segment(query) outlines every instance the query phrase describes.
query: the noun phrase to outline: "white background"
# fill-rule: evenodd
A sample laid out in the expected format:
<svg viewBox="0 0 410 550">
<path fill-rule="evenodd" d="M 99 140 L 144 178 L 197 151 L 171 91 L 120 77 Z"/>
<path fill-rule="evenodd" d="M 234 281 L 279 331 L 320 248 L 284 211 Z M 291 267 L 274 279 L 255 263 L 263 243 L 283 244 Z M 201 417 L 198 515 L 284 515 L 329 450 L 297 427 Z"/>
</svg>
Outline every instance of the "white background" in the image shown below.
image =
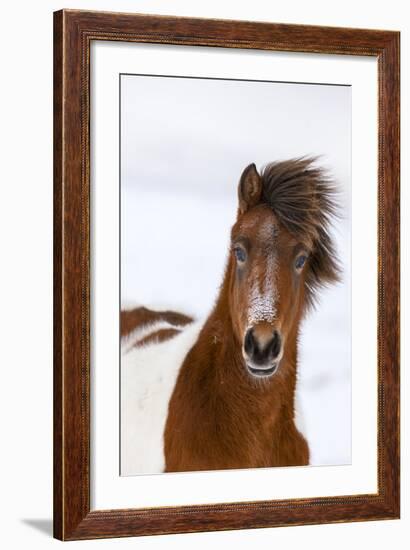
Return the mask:
<svg viewBox="0 0 410 550">
<path fill-rule="evenodd" d="M 3 7 L 3 21 L 7 21 L 2 34 L 3 69 L 1 110 L 2 132 L 1 192 L 2 278 L 1 292 L 2 334 L 1 362 L 3 375 L 0 400 L 2 424 L 1 487 L 2 544 L 7 548 L 18 548 L 25 544 L 33 548 L 45 548 L 58 542 L 50 539 L 52 447 L 51 433 L 52 421 L 52 230 L 52 10 L 63 7 L 131 11 L 300 23 L 398 29 L 402 31 L 403 126 L 402 139 L 403 152 L 408 150 L 408 103 L 403 100 L 409 96 L 408 79 L 409 23 L 405 20 L 404 2 L 390 2 L 388 11 L 382 2 L 359 3 L 346 1 L 342 10 L 336 9 L 332 3 L 312 0 L 305 3 L 291 0 L 285 4 L 254 0 L 255 2 L 199 1 L 194 4 L 175 0 L 171 6 L 169 2 L 137 1 L 73 2 L 69 6 L 47 1 L 34 5 L 20 3 Z M 131 545 L 146 547 L 188 548 L 194 544 L 201 548 L 211 544 L 233 544 L 243 548 L 257 544 L 265 546 L 284 545 L 288 548 L 298 548 L 301 544 L 318 548 L 344 548 L 350 544 L 405 548 L 404 535 L 409 532 L 407 463 L 409 459 L 408 438 L 403 428 L 403 519 L 399 522 L 375 522 L 364 524 L 341 525 L 159 537 L 134 540 L 101 541 L 74 544 L 87 547 Z M 408 404 L 403 398 L 402 409 L 403 425 L 408 419 Z M 408 160 L 403 156 L 403 183 L 408 179 Z M 403 368 L 403 393 L 408 391 L 408 378 Z M 403 220 L 409 211 L 404 203 Z"/>
</svg>

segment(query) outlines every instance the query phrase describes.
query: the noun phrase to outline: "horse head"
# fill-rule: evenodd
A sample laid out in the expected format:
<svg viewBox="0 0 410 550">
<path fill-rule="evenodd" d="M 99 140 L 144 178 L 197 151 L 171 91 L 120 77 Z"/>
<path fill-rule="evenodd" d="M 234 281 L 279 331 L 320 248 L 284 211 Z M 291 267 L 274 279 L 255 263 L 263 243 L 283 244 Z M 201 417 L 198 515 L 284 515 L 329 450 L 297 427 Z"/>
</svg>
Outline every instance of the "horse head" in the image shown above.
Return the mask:
<svg viewBox="0 0 410 550">
<path fill-rule="evenodd" d="M 268 164 L 260 175 L 254 164 L 249 165 L 242 174 L 238 188 L 239 207 L 236 221 L 231 232 L 231 245 L 229 291 L 230 314 L 235 335 L 240 344 L 245 365 L 249 373 L 256 377 L 272 377 L 278 370 L 285 352 L 287 341 L 296 339 L 299 322 L 307 308 L 314 303 L 318 288 L 336 281 L 339 273 L 334 246 L 329 231 L 332 219 L 336 214 L 334 185 L 323 171 L 315 166 L 314 159 L 303 158 Z"/>
</svg>

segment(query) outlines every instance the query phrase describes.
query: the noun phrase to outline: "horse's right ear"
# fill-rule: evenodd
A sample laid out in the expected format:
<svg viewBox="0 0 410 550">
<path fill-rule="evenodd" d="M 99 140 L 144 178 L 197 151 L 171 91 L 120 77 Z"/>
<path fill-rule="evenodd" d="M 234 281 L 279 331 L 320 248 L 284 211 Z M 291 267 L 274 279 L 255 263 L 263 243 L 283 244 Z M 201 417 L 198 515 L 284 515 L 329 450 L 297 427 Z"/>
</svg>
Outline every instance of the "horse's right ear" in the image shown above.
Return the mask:
<svg viewBox="0 0 410 550">
<path fill-rule="evenodd" d="M 246 167 L 241 176 L 238 188 L 239 208 L 240 213 L 242 214 L 252 207 L 259 203 L 262 191 L 262 180 L 258 172 L 254 163 L 253 163 Z"/>
</svg>

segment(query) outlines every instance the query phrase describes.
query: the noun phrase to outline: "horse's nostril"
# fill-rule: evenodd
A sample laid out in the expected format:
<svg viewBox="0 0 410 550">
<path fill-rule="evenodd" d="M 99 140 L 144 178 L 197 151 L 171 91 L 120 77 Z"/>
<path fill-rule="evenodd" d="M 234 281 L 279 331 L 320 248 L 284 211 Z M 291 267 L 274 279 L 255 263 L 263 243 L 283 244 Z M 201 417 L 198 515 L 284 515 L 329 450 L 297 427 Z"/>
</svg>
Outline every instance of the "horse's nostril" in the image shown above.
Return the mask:
<svg viewBox="0 0 410 550">
<path fill-rule="evenodd" d="M 251 357 L 253 354 L 255 350 L 255 344 L 253 334 L 253 330 L 252 328 L 247 331 L 245 338 L 244 345 L 245 352 Z"/>
<path fill-rule="evenodd" d="M 272 358 L 276 358 L 279 354 L 281 350 L 281 339 L 280 334 L 276 331 L 274 331 L 273 337 L 269 345 L 270 349 L 269 350 L 272 357 Z"/>
</svg>

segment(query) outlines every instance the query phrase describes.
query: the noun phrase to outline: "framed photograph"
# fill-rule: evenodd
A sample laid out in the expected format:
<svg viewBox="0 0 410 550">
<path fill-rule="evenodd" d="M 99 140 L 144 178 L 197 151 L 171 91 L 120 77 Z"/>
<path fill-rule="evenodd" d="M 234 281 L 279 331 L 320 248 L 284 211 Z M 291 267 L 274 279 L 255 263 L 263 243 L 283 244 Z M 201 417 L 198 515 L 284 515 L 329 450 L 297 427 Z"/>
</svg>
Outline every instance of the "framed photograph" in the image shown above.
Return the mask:
<svg viewBox="0 0 410 550">
<path fill-rule="evenodd" d="M 54 535 L 67 540 L 399 518 L 400 503 L 399 452 L 399 39 L 399 32 L 67 10 L 54 13 Z"/>
</svg>

